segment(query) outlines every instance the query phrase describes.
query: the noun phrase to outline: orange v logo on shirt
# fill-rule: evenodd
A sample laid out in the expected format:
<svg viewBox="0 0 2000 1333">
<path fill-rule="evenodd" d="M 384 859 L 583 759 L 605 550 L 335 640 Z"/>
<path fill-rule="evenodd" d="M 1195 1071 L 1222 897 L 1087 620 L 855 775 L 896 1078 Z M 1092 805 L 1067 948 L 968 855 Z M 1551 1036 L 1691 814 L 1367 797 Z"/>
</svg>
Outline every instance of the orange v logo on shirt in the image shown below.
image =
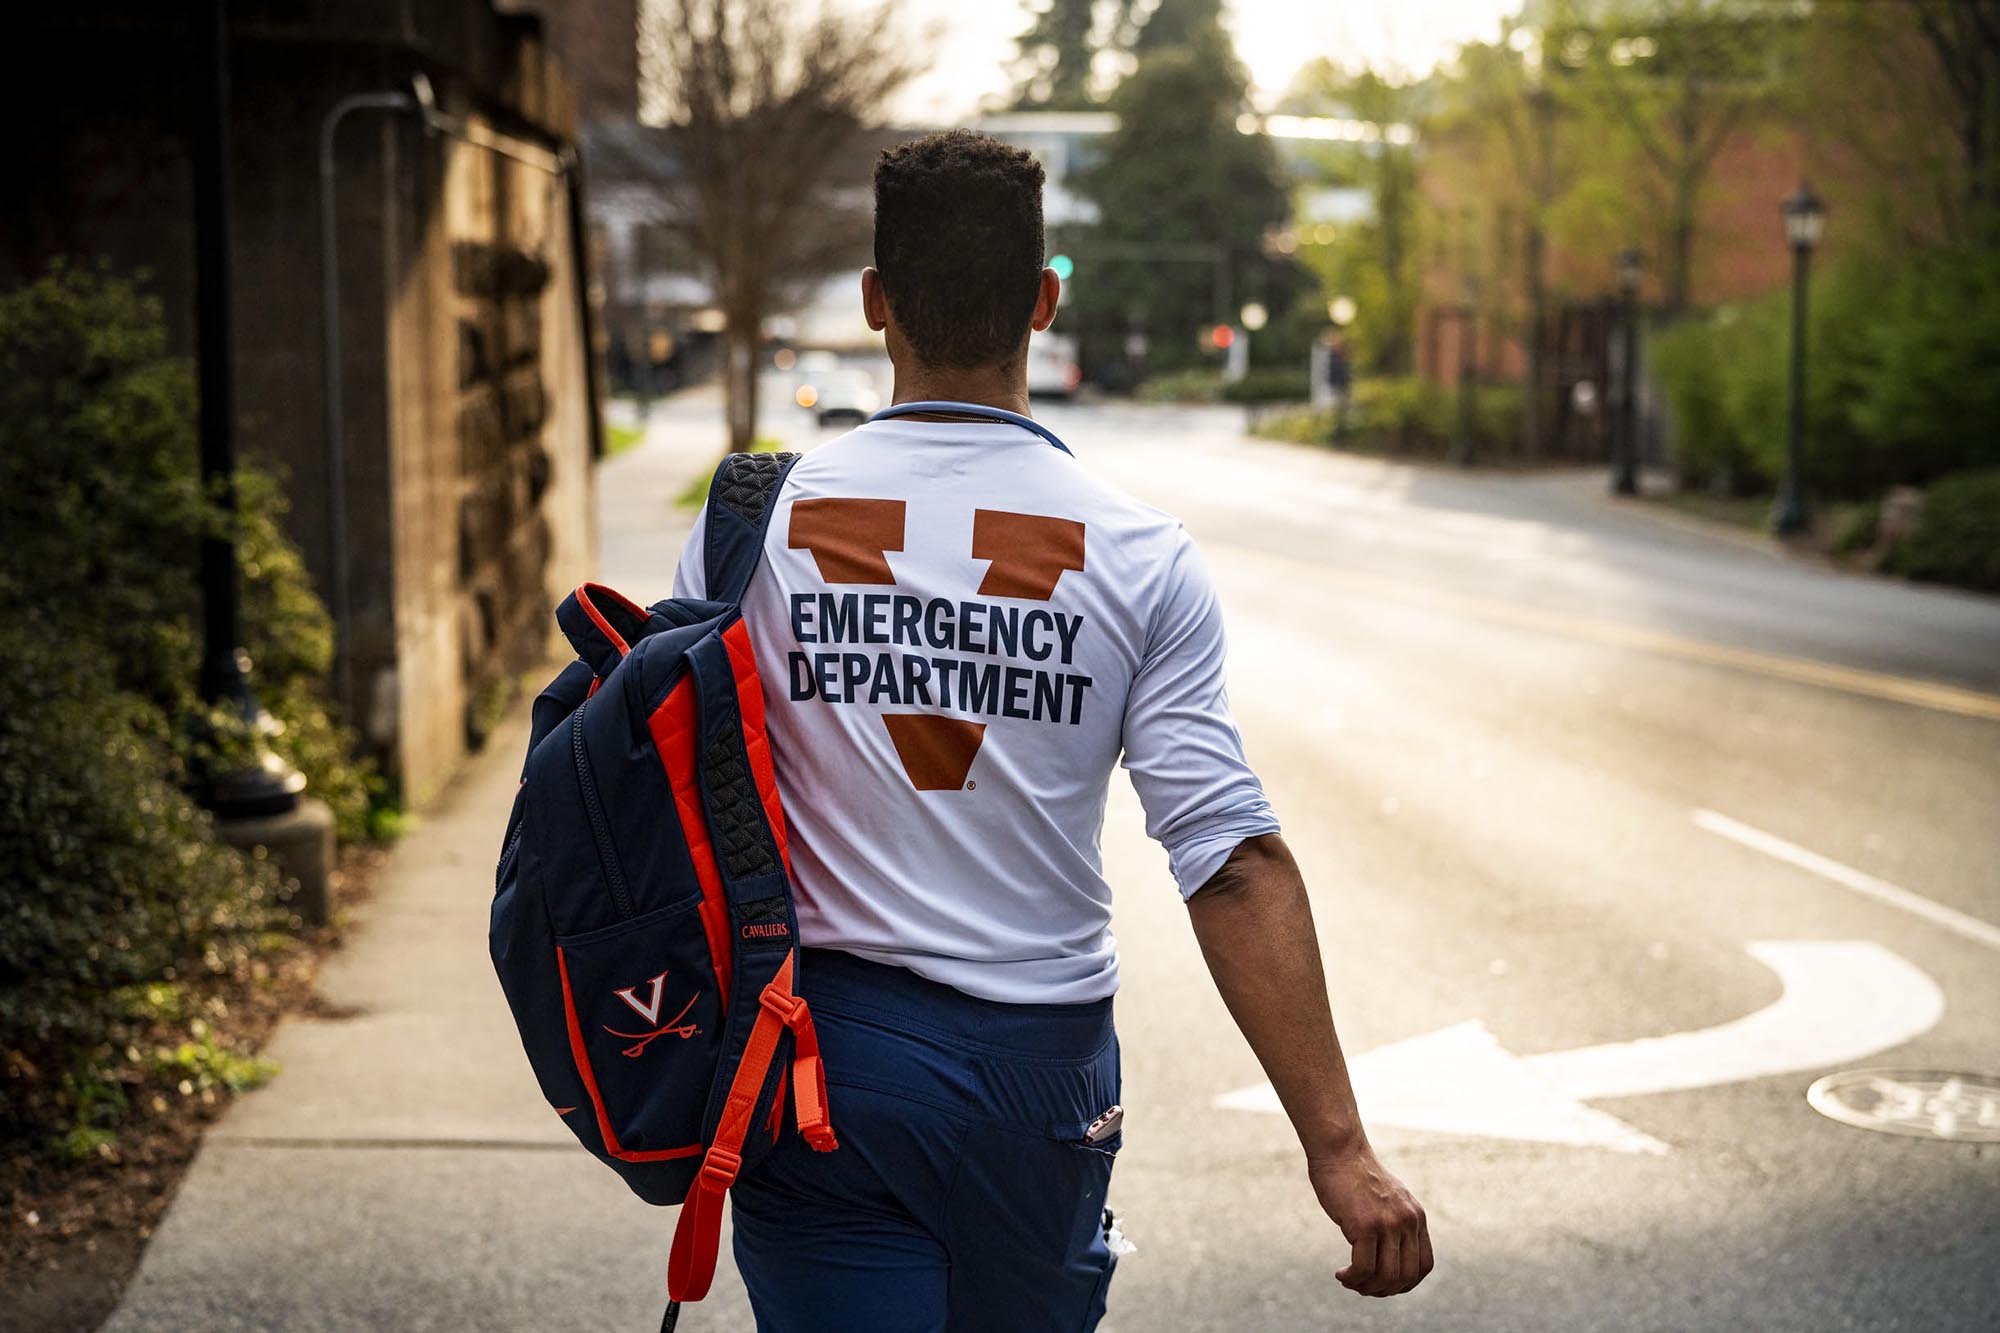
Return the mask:
<svg viewBox="0 0 2000 1333">
<path fill-rule="evenodd" d="M 907 502 L 872 498 L 820 497 L 800 500 L 792 506 L 787 533 L 788 548 L 809 550 L 821 579 L 828 584 L 894 585 L 898 582 L 887 556 L 906 550 Z M 1050 601 L 1064 573 L 1085 569 L 1086 523 L 1066 518 L 981 508 L 974 509 L 971 556 L 989 564 L 976 595 L 1032 601 Z M 886 713 L 882 718 L 906 775 L 918 791 L 970 790 L 969 771 L 983 744 L 986 723 L 936 714 Z M 904 675 L 911 678 L 920 670 L 923 682 L 956 664 L 905 661 Z M 891 658 L 883 653 L 877 671 L 891 669 Z M 997 711 L 1000 675 L 992 674 Z"/>
</svg>

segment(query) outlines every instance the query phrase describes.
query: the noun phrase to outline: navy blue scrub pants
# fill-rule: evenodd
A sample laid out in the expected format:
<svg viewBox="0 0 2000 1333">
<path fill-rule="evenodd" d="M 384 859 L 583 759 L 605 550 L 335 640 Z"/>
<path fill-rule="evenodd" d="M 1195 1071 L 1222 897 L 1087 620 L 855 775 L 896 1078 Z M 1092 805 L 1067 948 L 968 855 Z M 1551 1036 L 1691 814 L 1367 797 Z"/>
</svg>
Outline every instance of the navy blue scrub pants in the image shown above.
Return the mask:
<svg viewBox="0 0 2000 1333">
<path fill-rule="evenodd" d="M 1011 1005 L 977 999 L 909 972 L 829 950 L 802 950 L 801 981 L 818 1029 L 839 1151 L 818 1155 L 792 1133 L 733 1189 L 734 1252 L 762 1333 L 1016 1333 L 1094 1329 L 1102 1315 L 1113 1264 L 1101 1223 L 1117 1139 L 1090 1146 L 1082 1140 L 1091 1121 L 1119 1100 L 1119 1062 L 1110 1000 L 1080 1005 Z"/>
</svg>

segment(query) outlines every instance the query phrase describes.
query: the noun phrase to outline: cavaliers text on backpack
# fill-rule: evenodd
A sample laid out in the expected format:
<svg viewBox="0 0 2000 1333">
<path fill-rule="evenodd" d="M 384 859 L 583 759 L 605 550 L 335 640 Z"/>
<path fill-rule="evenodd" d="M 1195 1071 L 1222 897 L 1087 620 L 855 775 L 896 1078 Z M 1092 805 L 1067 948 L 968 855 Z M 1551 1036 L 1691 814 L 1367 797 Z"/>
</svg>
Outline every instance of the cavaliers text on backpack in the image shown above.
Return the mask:
<svg viewBox="0 0 2000 1333">
<path fill-rule="evenodd" d="M 759 564 L 772 504 L 796 454 L 729 455 L 715 472 L 706 517 L 707 601 L 668 599 L 645 610 L 607 588 L 587 583 L 562 602 L 557 621 L 579 656 L 536 699 L 527 761 L 499 862 L 488 943 L 540 1090 L 578 1139 L 652 1205 L 684 1204 L 669 1260 L 669 1328 L 681 1302 L 706 1295 L 716 1262 L 722 1201 L 734 1181 L 771 1149 L 784 1129 L 788 1072 L 797 1128 L 814 1150 L 835 1149 L 816 1037 L 807 1004 L 797 995 L 798 965 L 784 821 L 764 726 L 764 697 L 738 604 Z"/>
</svg>

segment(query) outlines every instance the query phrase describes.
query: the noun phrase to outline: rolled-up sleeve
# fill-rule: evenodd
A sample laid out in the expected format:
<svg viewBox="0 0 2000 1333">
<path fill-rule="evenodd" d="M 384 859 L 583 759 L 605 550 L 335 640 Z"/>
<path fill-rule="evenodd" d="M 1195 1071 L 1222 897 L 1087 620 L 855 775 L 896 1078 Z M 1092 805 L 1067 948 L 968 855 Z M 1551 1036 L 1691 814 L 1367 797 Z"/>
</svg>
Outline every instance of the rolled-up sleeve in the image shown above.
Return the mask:
<svg viewBox="0 0 2000 1333">
<path fill-rule="evenodd" d="M 1220 607 L 1205 566 L 1183 529 L 1149 629 L 1143 661 L 1131 684 L 1123 724 L 1123 759 L 1146 813 L 1148 834 L 1164 846 L 1183 899 L 1191 896 L 1217 872 L 1236 846 L 1247 838 L 1279 832 L 1279 825 L 1259 781 L 1250 768 L 1228 704 L 1225 679 L 1226 646 Z"/>
</svg>

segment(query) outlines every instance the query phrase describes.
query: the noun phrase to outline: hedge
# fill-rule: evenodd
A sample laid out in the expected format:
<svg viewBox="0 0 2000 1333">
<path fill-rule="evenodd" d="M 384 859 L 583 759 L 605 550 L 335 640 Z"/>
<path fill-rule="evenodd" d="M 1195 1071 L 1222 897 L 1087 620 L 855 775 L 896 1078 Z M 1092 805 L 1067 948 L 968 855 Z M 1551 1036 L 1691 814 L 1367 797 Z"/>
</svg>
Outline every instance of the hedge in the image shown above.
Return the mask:
<svg viewBox="0 0 2000 1333">
<path fill-rule="evenodd" d="M 272 477 L 245 469 L 234 521 L 204 493 L 199 476 L 193 377 L 186 361 L 169 355 L 160 307 L 131 284 L 96 271 L 61 265 L 30 286 L 0 295 L 0 596 L 0 856 L 9 880 L 0 912 L 0 1063 L 5 1079 L 0 1141 L 11 1144 L 62 1130 L 66 1117 L 103 1116 L 106 1052 L 133 1011 L 133 988 L 237 967 L 261 930 L 287 919 L 272 868 L 215 842 L 209 819 L 183 793 L 213 750 L 197 725 L 200 540 L 233 524 L 241 572 L 244 635 L 261 698 L 282 729 L 271 742 L 334 808 L 345 837 L 365 830 L 371 780 L 324 701 L 332 628 L 279 524 L 283 501 Z"/>
<path fill-rule="evenodd" d="M 1358 448 L 1419 457 L 1450 457 L 1458 437 L 1459 390 L 1419 377 L 1371 377 L 1356 381 L 1346 412 L 1339 418 L 1330 410 L 1305 410 L 1267 413 L 1256 425 L 1257 435 L 1301 443 L 1333 443 L 1339 430 L 1345 441 Z M 1522 392 L 1512 385 L 1483 385 L 1474 392 L 1470 439 L 1475 460 L 1509 460 L 1520 455 Z"/>
<path fill-rule="evenodd" d="M 1917 527 L 1888 554 L 1884 568 L 1915 578 L 2000 593 L 2000 467 L 1957 473 L 1939 480 L 1926 491 Z"/>
<path fill-rule="evenodd" d="M 1822 497 L 1868 499 L 1897 484 L 1922 485 L 1954 471 L 2000 465 L 2000 378 L 1991 369 L 2000 363 L 2000 254 L 1971 247 L 1925 252 L 1893 265 L 1856 259 L 1833 265 L 1814 278 L 1808 300 L 1806 438 L 1808 484 Z M 1654 339 L 1648 360 L 1666 395 L 1683 482 L 1739 495 L 1770 492 L 1784 472 L 1788 420 L 1791 295 L 1783 291 L 1684 322 Z"/>
</svg>

